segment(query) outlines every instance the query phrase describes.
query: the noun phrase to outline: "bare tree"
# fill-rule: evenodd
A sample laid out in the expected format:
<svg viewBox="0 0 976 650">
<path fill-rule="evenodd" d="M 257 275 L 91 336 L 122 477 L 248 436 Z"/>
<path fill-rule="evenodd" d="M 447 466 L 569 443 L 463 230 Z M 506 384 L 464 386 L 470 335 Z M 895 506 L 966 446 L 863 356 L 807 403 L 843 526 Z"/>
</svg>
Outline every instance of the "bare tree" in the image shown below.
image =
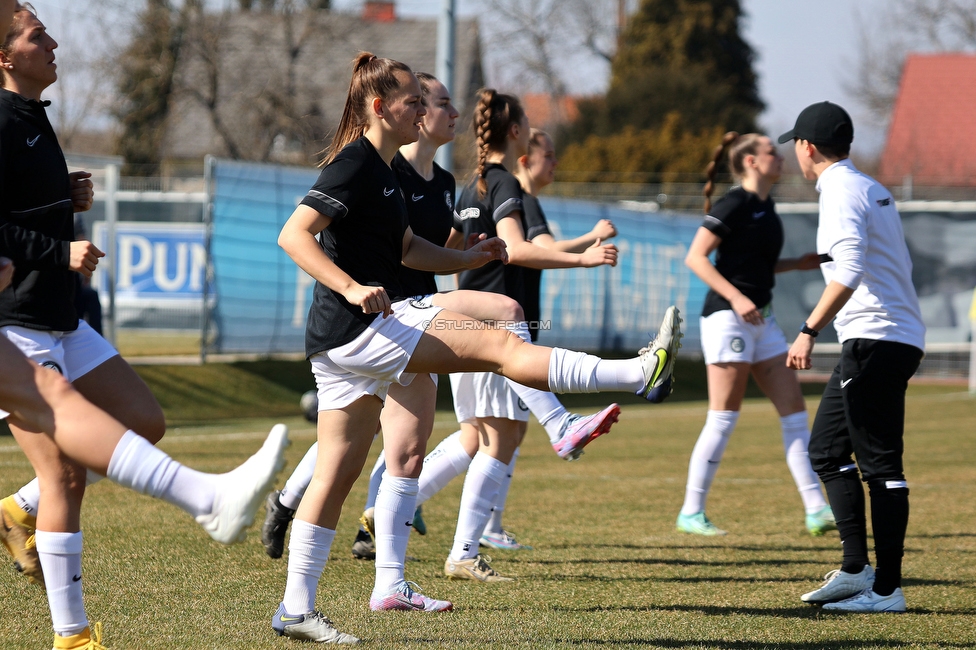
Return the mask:
<svg viewBox="0 0 976 650">
<path fill-rule="evenodd" d="M 976 0 L 892 0 L 886 7 L 886 12 L 880 16 L 873 14 L 869 21 L 863 16 L 857 16 L 860 31 L 858 59 L 851 78 L 845 84 L 845 89 L 880 125 L 887 122 L 897 94 L 905 59 L 910 52 L 967 51 L 976 50 Z"/>
</svg>

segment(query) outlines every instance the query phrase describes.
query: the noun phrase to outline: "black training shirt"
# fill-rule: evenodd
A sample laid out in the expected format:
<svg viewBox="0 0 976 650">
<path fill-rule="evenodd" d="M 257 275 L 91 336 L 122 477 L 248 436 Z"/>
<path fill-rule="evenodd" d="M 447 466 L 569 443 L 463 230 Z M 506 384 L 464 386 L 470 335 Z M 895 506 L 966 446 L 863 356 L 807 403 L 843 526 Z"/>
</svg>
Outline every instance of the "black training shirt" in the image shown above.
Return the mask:
<svg viewBox="0 0 976 650">
<path fill-rule="evenodd" d="M 758 196 L 739 187 L 734 187 L 714 205 L 711 211 L 705 218 L 702 226 L 721 238 L 716 254 L 715 266 L 719 273 L 751 300 L 760 309 L 770 303 L 775 282 L 775 269 L 784 241 L 783 228 L 772 199 L 761 200 Z M 707 316 L 717 311 L 731 309 L 731 304 L 713 290 L 709 290 L 705 298 L 702 315 Z"/>
<path fill-rule="evenodd" d="M 517 179 L 500 164 L 487 164 L 485 171 L 485 177 L 488 188 L 484 199 L 479 199 L 475 179 L 464 188 L 458 200 L 458 216 L 455 228 L 463 232 L 466 239 L 471 235 L 484 233 L 488 238 L 497 236 L 496 223 L 516 210 L 522 215 L 523 205 L 523 192 Z M 524 268 L 511 264 L 506 265 L 499 261 L 492 261 L 482 267 L 460 273 L 459 289 L 487 291 L 507 295 L 522 304 L 524 299 Z M 524 216 L 520 216 L 522 227 L 526 231 Z"/>
<path fill-rule="evenodd" d="M 392 166 L 402 190 L 412 233 L 442 247 L 449 237 L 454 222 L 454 205 L 456 184 L 453 175 L 434 163 L 433 168 L 433 178 L 429 181 L 422 177 L 405 158 L 398 152 L 393 160 Z M 402 265 L 400 272 L 401 289 L 404 296 L 421 296 L 438 292 L 434 272 L 416 270 Z"/>
<path fill-rule="evenodd" d="M 522 271 L 524 282 L 524 298 L 522 305 L 526 320 L 527 320 L 532 341 L 537 341 L 541 315 L 540 298 L 542 270 L 524 267 Z M 523 211 L 526 230 L 526 239 L 531 242 L 535 237 L 545 234 L 551 234 L 549 226 L 539 201 L 535 196 L 525 193 L 523 197 Z"/>
<path fill-rule="evenodd" d="M 402 255 L 402 242 L 408 224 L 406 209 L 396 176 L 367 139 L 363 137 L 346 146 L 321 172 L 315 184 L 301 202 L 333 220 L 319 235 L 320 245 L 333 262 L 359 284 L 384 287 L 392 301 L 403 297 L 399 281 Z M 338 293 L 316 281 L 306 327 L 306 352 L 308 356 L 349 343 L 365 330 L 379 314 L 365 314 L 360 306 L 350 304 Z"/>
<path fill-rule="evenodd" d="M 70 181 L 64 156 L 45 112 L 46 102 L 35 101 L 0 88 L 0 255 L 13 259 L 16 268 L 11 286 L 0 293 L 0 326 L 19 326 L 48 331 L 75 331 L 78 326 L 78 317 L 74 305 L 76 274 L 69 270 L 70 244 L 74 239 L 73 209 L 70 196 Z"/>
</svg>

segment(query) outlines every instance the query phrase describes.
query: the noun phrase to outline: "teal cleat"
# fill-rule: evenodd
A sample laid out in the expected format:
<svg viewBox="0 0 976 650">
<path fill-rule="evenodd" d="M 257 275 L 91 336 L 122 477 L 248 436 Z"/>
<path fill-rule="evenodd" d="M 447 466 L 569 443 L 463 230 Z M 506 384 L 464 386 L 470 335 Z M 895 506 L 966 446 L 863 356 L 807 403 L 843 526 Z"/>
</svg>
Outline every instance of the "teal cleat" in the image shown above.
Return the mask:
<svg viewBox="0 0 976 650">
<path fill-rule="evenodd" d="M 676 529 L 681 532 L 705 536 L 725 536 L 727 532 L 718 528 L 706 517 L 704 511 L 690 515 L 685 515 L 679 514 L 676 523 Z"/>
<path fill-rule="evenodd" d="M 423 536 L 427 534 L 427 529 L 426 524 L 423 518 L 423 508 L 421 504 L 420 506 L 417 506 L 412 520 L 412 526 L 418 534 Z"/>
<path fill-rule="evenodd" d="M 831 507 L 828 505 L 814 513 L 806 515 L 805 520 L 806 527 L 811 536 L 817 537 L 821 536 L 830 531 L 837 530 L 836 522 Z"/>
</svg>

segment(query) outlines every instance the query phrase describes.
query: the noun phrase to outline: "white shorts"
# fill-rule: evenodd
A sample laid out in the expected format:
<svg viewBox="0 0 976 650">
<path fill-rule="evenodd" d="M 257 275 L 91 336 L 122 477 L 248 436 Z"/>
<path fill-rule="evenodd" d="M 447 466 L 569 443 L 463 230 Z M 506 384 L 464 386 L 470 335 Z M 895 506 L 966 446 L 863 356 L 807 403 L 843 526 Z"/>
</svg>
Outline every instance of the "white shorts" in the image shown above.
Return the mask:
<svg viewBox="0 0 976 650">
<path fill-rule="evenodd" d="M 442 309 L 435 306 L 423 306 L 412 300 L 404 300 L 393 303 L 393 315 L 386 318 L 379 316 L 353 341 L 342 346 L 313 355 L 310 360 L 317 387 L 319 411 L 345 408 L 363 396 L 374 395 L 384 401 L 391 384 L 409 385 L 415 375 L 404 371 L 421 337 L 431 321 Z"/>
<path fill-rule="evenodd" d="M 774 315 L 770 313 L 761 325 L 754 325 L 747 323 L 732 309 L 718 311 L 700 319 L 700 335 L 703 354 L 706 365 L 721 363 L 744 363 L 753 364 L 773 358 L 788 352 L 789 347 L 783 332 L 778 326 Z"/>
<path fill-rule="evenodd" d="M 522 422 L 528 421 L 530 413 L 528 408 L 511 387 L 507 379 L 494 373 L 478 372 L 480 373 L 455 373 L 450 375 L 456 415 L 459 423 L 473 423 L 477 418 L 492 417 Z"/>
<path fill-rule="evenodd" d="M 86 374 L 118 353 L 111 344 L 89 326 L 87 322 L 80 320 L 78 329 L 71 332 L 38 330 L 17 326 L 0 327 L 0 333 L 16 346 L 26 357 L 38 364 L 57 371 L 69 381 L 73 381 Z M 4 419 L 10 414 L 0 409 L 0 419 Z"/>
</svg>

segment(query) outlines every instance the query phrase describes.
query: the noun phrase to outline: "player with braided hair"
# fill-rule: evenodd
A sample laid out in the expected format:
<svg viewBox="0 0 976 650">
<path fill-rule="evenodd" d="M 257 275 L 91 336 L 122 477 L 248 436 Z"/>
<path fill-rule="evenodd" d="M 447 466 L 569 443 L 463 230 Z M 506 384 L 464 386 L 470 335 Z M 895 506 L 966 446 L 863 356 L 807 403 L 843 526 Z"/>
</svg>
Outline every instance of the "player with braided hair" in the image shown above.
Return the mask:
<svg viewBox="0 0 976 650">
<path fill-rule="evenodd" d="M 706 215 L 692 242 L 685 263 L 709 288 L 701 318 L 701 342 L 707 370 L 709 408 L 705 423 L 691 456 L 685 499 L 675 525 L 679 531 L 707 536 L 724 535 L 705 515 L 705 501 L 728 441 L 735 427 L 750 374 L 771 401 L 779 414 L 787 462 L 806 509 L 806 528 L 814 537 L 836 528 L 833 515 L 822 494 L 807 451 L 810 435 L 805 404 L 795 372 L 786 367 L 787 342 L 773 315 L 771 301 L 776 272 L 816 269 L 820 261 L 814 252 L 795 259 L 779 259 L 783 241 L 783 228 L 769 193 L 781 174 L 783 159 L 767 136 L 729 132 L 724 136 L 706 170 L 708 180 L 704 190 Z M 711 206 L 716 171 L 726 153 L 730 170 L 740 184 Z M 717 250 L 714 265 L 708 257 Z"/>
</svg>

